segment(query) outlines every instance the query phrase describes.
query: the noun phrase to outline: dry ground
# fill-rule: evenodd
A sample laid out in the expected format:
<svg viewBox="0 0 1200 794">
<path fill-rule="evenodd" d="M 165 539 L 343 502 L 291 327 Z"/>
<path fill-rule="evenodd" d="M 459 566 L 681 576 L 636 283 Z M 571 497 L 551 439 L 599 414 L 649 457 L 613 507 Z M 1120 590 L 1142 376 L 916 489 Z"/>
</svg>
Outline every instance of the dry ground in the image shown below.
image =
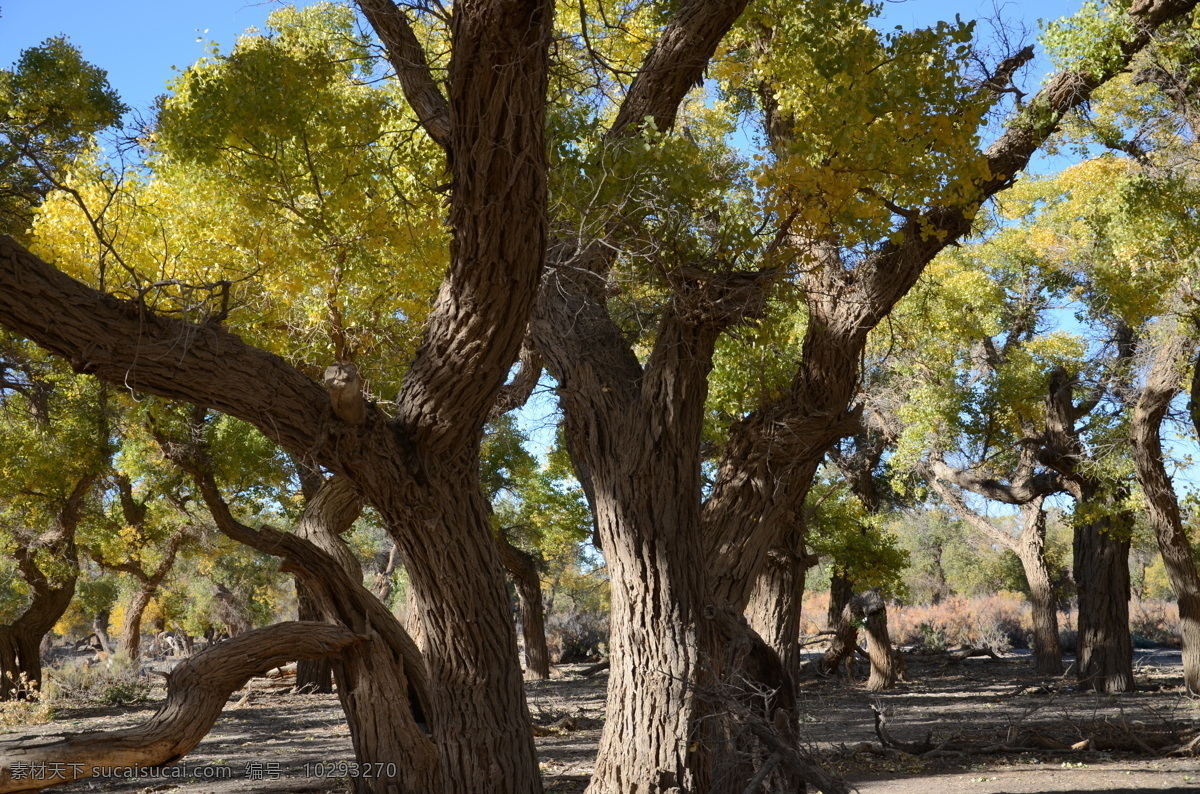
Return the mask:
<svg viewBox="0 0 1200 794">
<path fill-rule="evenodd" d="M 1200 755 L 1167 755 L 1163 751 L 1200 733 L 1200 704 L 1183 695 L 1178 651 L 1140 652 L 1137 693 L 1107 697 L 1073 690 L 1070 679 L 1038 680 L 1027 657 L 983 658 L 954 663 L 943 657 L 909 657 L 910 681 L 893 692 L 871 695 L 855 683 L 836 679 L 808 680 L 800 687 L 804 730 L 810 740 L 863 794 L 947 792 L 1068 792 L 1200 789 Z M 345 765 L 354 759 L 335 696 L 290 695 L 274 682 L 256 679 L 247 691 L 236 693 L 210 735 L 169 778 L 94 779 L 58 789 L 64 791 L 213 793 L 254 792 L 346 792 Z M 580 666 L 566 666 L 563 678 L 528 684 L 529 703 L 535 718 L 547 792 L 581 792 L 590 772 L 602 720 L 605 675 L 579 678 Z M 0 741 L 22 735 L 96 731 L 135 724 L 153 713 L 154 704 L 123 708 L 59 708 L 54 724 L 11 729 Z M 931 733 L 932 752 L 917 756 L 883 748 L 875 733 L 872 702 L 884 710 L 892 739 L 920 743 Z M 1061 749 L 1091 739 L 1089 750 Z"/>
</svg>

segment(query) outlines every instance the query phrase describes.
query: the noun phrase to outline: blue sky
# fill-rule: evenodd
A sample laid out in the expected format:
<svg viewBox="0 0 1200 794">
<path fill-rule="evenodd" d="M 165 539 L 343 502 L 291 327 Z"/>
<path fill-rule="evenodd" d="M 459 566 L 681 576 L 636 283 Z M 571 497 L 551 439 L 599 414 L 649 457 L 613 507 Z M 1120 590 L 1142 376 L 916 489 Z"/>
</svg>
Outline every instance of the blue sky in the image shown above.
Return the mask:
<svg viewBox="0 0 1200 794">
<path fill-rule="evenodd" d="M 82 51 L 85 58 L 108 71 L 110 80 L 127 104 L 136 109 L 147 109 L 174 73 L 172 67 L 184 67 L 205 54 L 208 40 L 216 42 L 227 49 L 246 28 L 260 26 L 270 12 L 281 4 L 272 0 L 205 0 L 201 2 L 153 2 L 149 0 L 119 0 L 112 2 L 73 0 L 0 0 L 0 66 L 13 64 L 21 50 L 54 35 L 67 35 Z M 1037 33 L 1037 18 L 1054 18 L 1076 11 L 1080 0 L 1043 0 L 1039 2 L 998 2 L 978 0 L 954 3 L 946 0 L 885 0 L 883 14 L 887 23 L 907 26 L 928 25 L 940 19 L 952 19 L 956 14 L 981 20 L 980 29 L 987 35 L 990 18 L 1002 17 L 1011 29 L 1027 31 L 1026 41 Z M 1035 65 L 1034 82 L 1046 70 Z"/>
<path fill-rule="evenodd" d="M 207 42 L 214 41 L 226 50 L 243 30 L 260 25 L 279 3 L 250 0 L 205 0 L 201 2 L 153 2 L 149 0 L 122 0 L 115 2 L 72 0 L 0 0 L 0 66 L 9 67 L 24 49 L 55 35 L 66 35 L 90 62 L 108 71 L 110 81 L 129 107 L 146 110 L 157 95 L 164 93 L 176 67 L 182 69 L 207 53 Z"/>
</svg>

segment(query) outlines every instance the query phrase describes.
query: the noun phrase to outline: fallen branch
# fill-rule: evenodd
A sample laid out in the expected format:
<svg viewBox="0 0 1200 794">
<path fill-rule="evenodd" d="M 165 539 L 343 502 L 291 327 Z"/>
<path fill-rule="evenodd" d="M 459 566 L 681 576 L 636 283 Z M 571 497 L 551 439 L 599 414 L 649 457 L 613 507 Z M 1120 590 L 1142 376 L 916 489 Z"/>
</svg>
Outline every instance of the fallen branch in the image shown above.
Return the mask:
<svg viewBox="0 0 1200 794">
<path fill-rule="evenodd" d="M 95 733 L 29 737 L 0 743 L 0 794 L 36 791 L 94 775 L 100 768 L 156 767 L 175 763 L 193 749 L 209 732 L 230 696 L 250 679 L 291 661 L 335 655 L 365 639 L 343 627 L 313 622 L 289 622 L 251 631 L 202 651 L 176 667 L 169 676 L 166 703 L 144 724 L 130 729 Z"/>
</svg>

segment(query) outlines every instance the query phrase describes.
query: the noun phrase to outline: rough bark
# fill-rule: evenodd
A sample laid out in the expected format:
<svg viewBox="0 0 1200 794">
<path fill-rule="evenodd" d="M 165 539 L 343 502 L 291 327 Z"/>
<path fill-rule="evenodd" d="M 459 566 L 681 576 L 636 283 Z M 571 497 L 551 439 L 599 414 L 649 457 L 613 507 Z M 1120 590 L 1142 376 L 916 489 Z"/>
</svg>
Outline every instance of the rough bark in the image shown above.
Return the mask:
<svg viewBox="0 0 1200 794">
<path fill-rule="evenodd" d="M 143 725 L 125 730 L 31 737 L 0 743 L 0 793 L 35 791 L 95 775 L 107 768 L 169 765 L 185 756 L 204 738 L 221 712 L 231 694 L 252 678 L 295 659 L 340 653 L 363 640 L 346 628 L 314 623 L 285 623 L 253 631 L 210 647 L 176 667 L 169 678 L 167 700 L 159 711 Z M 49 773 L 36 776 L 30 771 L 33 764 L 62 771 L 60 777 Z"/>
<path fill-rule="evenodd" d="M 550 678 L 550 663 L 545 631 L 545 622 L 540 579 L 536 563 L 532 555 L 512 545 L 502 533 L 497 535 L 497 545 L 504 565 L 515 585 L 518 595 L 521 623 L 525 649 L 525 676 L 530 679 L 543 680 Z"/>
<path fill-rule="evenodd" d="M 1133 690 L 1132 647 L 1128 616 L 1130 589 L 1128 564 L 1130 521 L 1129 516 L 1105 517 L 1082 523 L 1076 527 L 1074 538 L 1074 574 L 1078 596 L 1078 621 L 1077 676 L 1082 685 L 1108 694 Z"/>
<path fill-rule="evenodd" d="M 793 682 L 797 681 L 802 659 L 801 650 L 798 640 L 801 618 L 801 608 L 807 570 L 817 562 L 817 558 L 803 553 L 797 554 L 781 548 L 770 554 L 755 586 L 754 597 L 747 615 L 751 627 L 777 654 L 783 667 Z M 804 533 L 801 529 L 797 534 L 803 538 Z"/>
<path fill-rule="evenodd" d="M 1189 694 L 1200 694 L 1200 580 L 1190 542 L 1182 522 L 1177 497 L 1164 463 L 1161 439 L 1161 424 L 1172 401 L 1182 390 L 1182 373 L 1196 347 L 1196 333 L 1190 326 L 1177 329 L 1157 355 L 1134 411 L 1132 425 L 1133 457 L 1149 516 L 1170 581 L 1178 602 L 1183 646 L 1184 681 Z"/>
<path fill-rule="evenodd" d="M 858 622 L 863 616 L 860 603 L 852 596 L 844 601 L 841 610 L 831 624 L 834 634 L 829 647 L 822 657 L 821 670 L 826 674 L 833 674 L 847 658 L 851 658 L 857 646 L 858 641 L 857 628 Z"/>
<path fill-rule="evenodd" d="M 1057 614 L 1057 603 L 1045 554 L 1045 514 L 1041 498 L 1021 506 L 1022 531 L 1015 551 L 1020 559 L 1030 592 L 1033 628 L 1033 640 L 1036 671 L 1040 674 L 1052 676 L 1061 674 L 1063 670 L 1061 646 Z"/>
<path fill-rule="evenodd" d="M 871 668 L 871 672 L 866 686 L 869 691 L 877 691 L 891 689 L 896 685 L 897 677 L 896 657 L 888 633 L 886 604 L 876 589 L 869 589 L 859 596 L 862 612 L 865 617 L 865 632 L 867 636 L 867 650 Z"/>
<path fill-rule="evenodd" d="M 342 568 L 353 581 L 361 581 L 362 576 L 358 561 L 340 539 L 341 534 L 349 530 L 361 512 L 362 505 L 360 497 L 345 477 L 335 477 L 320 484 L 306 499 L 307 503 L 296 530 L 297 535 L 308 540 L 338 561 Z M 323 658 L 303 661 L 297 664 L 296 689 L 302 692 L 329 693 L 333 692 L 333 661 Z M 326 618 L 328 610 L 321 609 L 320 594 L 314 592 L 305 577 L 296 577 L 299 616 L 301 620 L 320 620 Z"/>
<path fill-rule="evenodd" d="M 1060 368 L 1051 372 L 1046 400 L 1046 427 L 1039 459 L 1061 475 L 1066 489 L 1080 506 L 1095 514 L 1094 518 L 1077 520 L 1074 527 L 1073 572 L 1078 598 L 1077 676 L 1082 685 L 1106 692 L 1129 691 L 1133 686 L 1132 646 L 1128 622 L 1129 581 L 1128 558 L 1133 519 L 1120 505 L 1128 494 L 1124 485 L 1105 483 L 1087 472 L 1083 464 L 1087 456 L 1075 423 L 1084 411 L 1073 403 L 1073 380 Z"/>
<path fill-rule="evenodd" d="M 268 527 L 255 530 L 235 520 L 218 490 L 202 451 L 173 448 L 167 444 L 168 456 L 191 473 L 218 527 L 226 536 L 283 559 L 282 569 L 294 573 L 309 594 L 313 608 L 328 623 L 347 627 L 363 638 L 357 648 L 342 655 L 333 666 L 340 701 L 345 711 L 358 762 L 394 765 L 399 777 L 355 778 L 355 790 L 361 794 L 435 794 L 453 789 L 446 784 L 438 749 L 430 739 L 433 692 L 420 651 L 384 605 L 362 585 L 361 569 L 339 536 L 355 520 L 362 505 L 346 478 L 335 477 L 323 484 L 306 506 L 295 534 L 280 533 Z"/>
<path fill-rule="evenodd" d="M 0 323 L 71 362 L 77 369 L 126 388 L 217 409 L 250 422 L 287 449 L 352 480 L 379 512 L 402 551 L 429 635 L 430 719 L 445 785 L 464 791 L 540 792 L 541 788 L 505 591 L 476 472 L 479 439 L 489 411 L 520 348 L 545 257 L 547 159 L 544 132 L 552 5 L 545 0 L 481 1 L 458 4 L 452 18 L 448 86 L 451 264 L 390 419 L 369 403 L 362 424 L 345 423 L 335 414 L 329 394 L 281 359 L 250 346 L 219 326 L 158 318 L 141 303 L 104 296 L 46 265 L 9 238 L 0 238 Z"/>
</svg>

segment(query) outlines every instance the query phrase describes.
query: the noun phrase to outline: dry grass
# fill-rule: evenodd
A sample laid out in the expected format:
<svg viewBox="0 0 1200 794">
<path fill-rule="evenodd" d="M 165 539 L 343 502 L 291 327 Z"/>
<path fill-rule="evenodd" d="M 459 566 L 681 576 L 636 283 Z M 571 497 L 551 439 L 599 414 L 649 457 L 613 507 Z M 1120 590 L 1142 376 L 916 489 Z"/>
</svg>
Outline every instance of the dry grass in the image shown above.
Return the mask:
<svg viewBox="0 0 1200 794">
<path fill-rule="evenodd" d="M 893 641 L 900 645 L 914 645 L 936 650 L 963 646 L 984 647 L 1000 652 L 1015 648 L 1028 648 L 1032 633 L 1032 616 L 1029 601 L 1019 593 L 1004 591 L 993 595 L 970 598 L 956 596 L 945 599 L 936 604 L 916 605 L 889 604 L 889 632 Z M 1130 628 L 1135 644 L 1140 647 L 1179 647 L 1179 625 L 1177 605 L 1171 601 L 1134 599 L 1130 604 Z M 827 623 L 828 592 L 805 595 L 801 626 L 802 634 L 811 635 L 830 628 Z M 1078 612 L 1073 608 L 1059 613 L 1059 624 L 1064 650 L 1074 650 Z"/>
</svg>

